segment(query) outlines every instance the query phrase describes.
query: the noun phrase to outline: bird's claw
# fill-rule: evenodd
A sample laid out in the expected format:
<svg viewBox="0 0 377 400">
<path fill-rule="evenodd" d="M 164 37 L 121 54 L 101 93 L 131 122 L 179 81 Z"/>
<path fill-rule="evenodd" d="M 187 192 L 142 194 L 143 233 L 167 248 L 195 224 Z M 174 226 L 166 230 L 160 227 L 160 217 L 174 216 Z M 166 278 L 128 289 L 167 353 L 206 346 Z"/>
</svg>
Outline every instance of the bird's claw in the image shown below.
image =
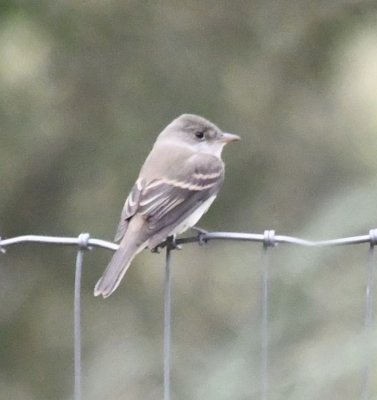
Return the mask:
<svg viewBox="0 0 377 400">
<path fill-rule="evenodd" d="M 198 244 L 201 246 L 206 245 L 208 241 L 205 237 L 207 233 L 208 235 L 208 231 L 206 230 L 195 226 L 195 227 L 190 228 L 199 234 L 198 235 Z"/>
<path fill-rule="evenodd" d="M 161 250 L 166 247 L 170 249 L 171 250 L 181 250 L 182 248 L 182 246 L 176 242 L 176 237 L 174 234 L 173 236 L 169 236 L 165 241 L 155 247 L 151 249 L 151 252 L 154 253 L 160 254 Z"/>
<path fill-rule="evenodd" d="M 157 245 L 157 246 L 151 249 L 152 254 L 153 253 L 160 254 L 162 247 L 161 245 Z"/>
<path fill-rule="evenodd" d="M 177 243 L 176 239 L 176 235 L 173 235 L 167 238 L 167 246 L 168 246 L 170 250 L 182 250 L 182 246 Z"/>
</svg>

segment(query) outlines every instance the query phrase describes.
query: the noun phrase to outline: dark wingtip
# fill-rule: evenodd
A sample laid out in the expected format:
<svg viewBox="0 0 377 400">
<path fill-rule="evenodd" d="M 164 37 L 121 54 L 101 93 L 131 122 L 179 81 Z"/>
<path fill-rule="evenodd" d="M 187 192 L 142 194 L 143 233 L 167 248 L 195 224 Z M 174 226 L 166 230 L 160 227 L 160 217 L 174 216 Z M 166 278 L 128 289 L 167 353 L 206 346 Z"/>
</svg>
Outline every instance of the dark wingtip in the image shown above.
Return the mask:
<svg viewBox="0 0 377 400">
<path fill-rule="evenodd" d="M 100 288 L 102 280 L 102 278 L 100 278 L 96 284 L 94 290 L 94 296 L 96 297 L 102 294 L 102 289 Z"/>
<path fill-rule="evenodd" d="M 94 291 L 94 296 L 97 297 L 101 295 L 102 295 L 103 298 L 106 298 L 110 296 L 115 289 L 115 288 L 109 291 L 110 290 L 106 290 L 106 288 L 101 287 L 103 284 L 103 280 L 104 279 L 100 278 L 95 286 Z"/>
</svg>

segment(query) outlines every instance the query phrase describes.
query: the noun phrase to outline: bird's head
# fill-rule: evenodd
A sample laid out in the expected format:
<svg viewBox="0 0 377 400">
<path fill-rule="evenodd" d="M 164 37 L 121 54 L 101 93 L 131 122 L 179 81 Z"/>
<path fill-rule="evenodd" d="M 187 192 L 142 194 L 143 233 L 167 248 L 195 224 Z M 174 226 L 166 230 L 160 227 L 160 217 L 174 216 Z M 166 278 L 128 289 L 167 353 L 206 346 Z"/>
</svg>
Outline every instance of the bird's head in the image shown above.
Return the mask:
<svg viewBox="0 0 377 400">
<path fill-rule="evenodd" d="M 241 139 L 238 135 L 223 132 L 216 125 L 202 117 L 191 114 L 183 114 L 171 122 L 160 134 L 157 141 L 164 141 L 175 142 L 176 144 L 189 147 L 198 152 L 207 153 L 220 157 L 223 148 L 225 144 Z"/>
</svg>

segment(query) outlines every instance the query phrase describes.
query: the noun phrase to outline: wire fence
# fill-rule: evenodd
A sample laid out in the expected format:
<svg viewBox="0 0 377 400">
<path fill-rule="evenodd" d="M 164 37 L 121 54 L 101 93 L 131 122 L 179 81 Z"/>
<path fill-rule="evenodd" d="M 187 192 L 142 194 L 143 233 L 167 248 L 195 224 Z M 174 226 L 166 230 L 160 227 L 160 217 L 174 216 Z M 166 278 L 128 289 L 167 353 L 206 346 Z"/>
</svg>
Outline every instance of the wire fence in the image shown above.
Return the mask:
<svg viewBox="0 0 377 400">
<path fill-rule="evenodd" d="M 201 231 L 195 236 L 173 240 L 169 239 L 159 247 L 166 248 L 164 289 L 164 322 L 163 345 L 163 400 L 170 400 L 171 396 L 171 304 L 172 300 L 171 279 L 171 251 L 181 244 L 198 243 L 202 245 L 212 240 L 241 241 L 256 242 L 262 244 L 261 300 L 261 336 L 260 351 L 261 355 L 260 364 L 260 400 L 268 400 L 270 388 L 269 379 L 269 311 L 268 307 L 269 295 L 269 271 L 270 263 L 269 256 L 271 249 L 279 244 L 315 247 L 368 244 L 367 271 L 365 290 L 364 342 L 366 358 L 362 372 L 360 400 L 371 400 L 371 394 L 372 336 L 372 329 L 374 318 L 374 311 L 375 249 L 377 242 L 377 229 L 372 229 L 365 235 L 317 241 L 313 241 L 284 235 L 276 235 L 274 230 L 265 230 L 263 234 L 228 232 L 211 232 Z M 74 306 L 74 400 L 82 400 L 81 381 L 82 362 L 81 357 L 81 281 L 84 252 L 96 247 L 115 251 L 119 245 L 101 239 L 91 238 L 89 233 L 82 233 L 77 237 L 67 237 L 26 235 L 0 240 L 0 253 L 5 253 L 8 247 L 26 243 L 37 243 L 51 245 L 76 246 L 77 250 L 75 273 Z"/>
</svg>

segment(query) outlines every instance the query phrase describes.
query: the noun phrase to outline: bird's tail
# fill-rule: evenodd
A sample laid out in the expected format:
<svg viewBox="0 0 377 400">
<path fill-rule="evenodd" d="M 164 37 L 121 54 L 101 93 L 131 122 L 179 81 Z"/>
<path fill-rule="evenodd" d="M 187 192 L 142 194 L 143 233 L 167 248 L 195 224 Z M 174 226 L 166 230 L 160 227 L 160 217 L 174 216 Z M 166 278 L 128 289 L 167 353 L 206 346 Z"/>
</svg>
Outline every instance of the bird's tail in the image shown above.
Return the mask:
<svg viewBox="0 0 377 400">
<path fill-rule="evenodd" d="M 116 290 L 134 258 L 144 247 L 144 245 L 137 245 L 134 243 L 130 242 L 124 237 L 118 249 L 114 254 L 104 273 L 95 286 L 94 293 L 95 296 L 102 295 L 104 299 L 108 297 Z"/>
</svg>

